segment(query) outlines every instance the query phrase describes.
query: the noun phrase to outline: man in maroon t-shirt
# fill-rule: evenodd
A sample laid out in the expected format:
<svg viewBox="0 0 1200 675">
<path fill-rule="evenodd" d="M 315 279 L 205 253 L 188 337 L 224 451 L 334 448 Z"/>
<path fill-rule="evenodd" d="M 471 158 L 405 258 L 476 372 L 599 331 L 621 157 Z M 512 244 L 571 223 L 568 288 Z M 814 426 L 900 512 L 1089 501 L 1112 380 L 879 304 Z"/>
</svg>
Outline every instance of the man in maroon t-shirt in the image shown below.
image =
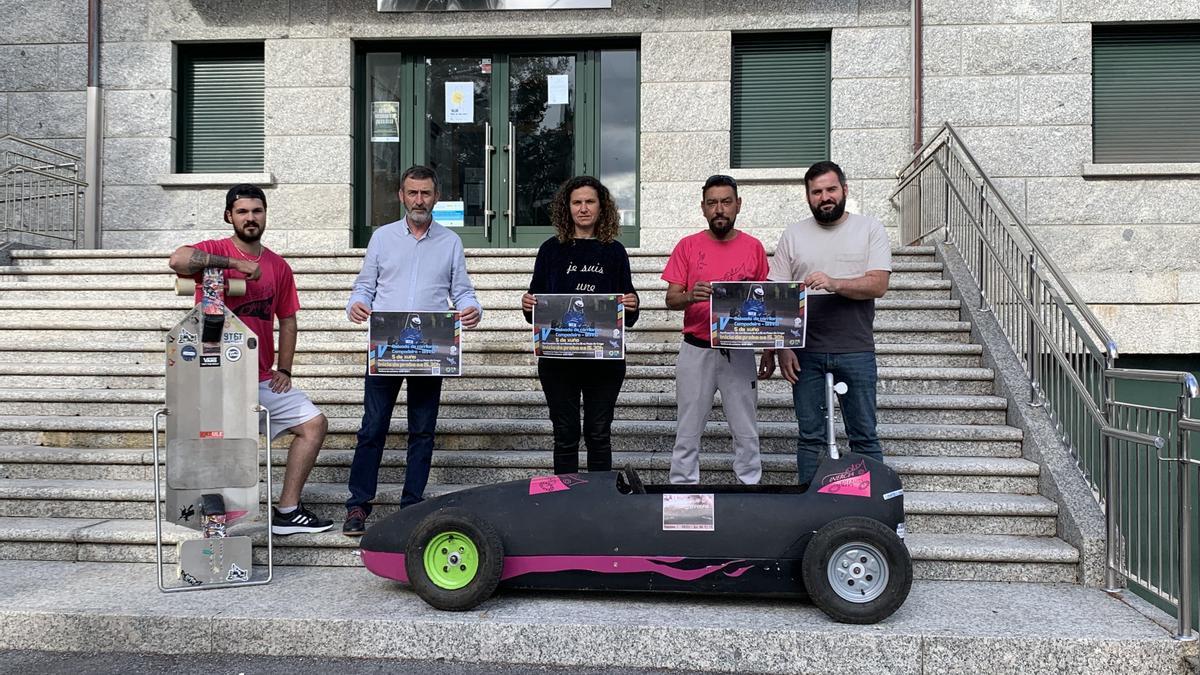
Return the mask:
<svg viewBox="0 0 1200 675">
<path fill-rule="evenodd" d="M 276 436 L 289 429 L 294 435 L 289 451 L 281 496 L 272 514 L 272 533 L 283 535 L 306 532 L 320 532 L 330 529 L 333 521 L 320 518 L 304 507 L 300 500 L 302 490 L 323 443 L 327 429 L 327 419 L 304 393 L 290 384 L 297 335 L 296 314 L 300 306 L 291 267 L 281 257 L 261 244 L 260 239 L 266 226 L 266 198 L 261 188 L 243 183 L 228 190 L 224 219 L 234 227 L 234 236 L 227 239 L 202 241 L 191 246 L 181 246 L 170 256 L 169 265 L 180 276 L 197 277 L 208 267 L 225 269 L 227 278 L 243 278 L 247 280 L 245 296 L 226 298 L 226 305 L 259 339 L 259 403 L 269 410 Z M 280 341 L 277 367 L 275 367 L 274 317 L 278 317 Z"/>
</svg>

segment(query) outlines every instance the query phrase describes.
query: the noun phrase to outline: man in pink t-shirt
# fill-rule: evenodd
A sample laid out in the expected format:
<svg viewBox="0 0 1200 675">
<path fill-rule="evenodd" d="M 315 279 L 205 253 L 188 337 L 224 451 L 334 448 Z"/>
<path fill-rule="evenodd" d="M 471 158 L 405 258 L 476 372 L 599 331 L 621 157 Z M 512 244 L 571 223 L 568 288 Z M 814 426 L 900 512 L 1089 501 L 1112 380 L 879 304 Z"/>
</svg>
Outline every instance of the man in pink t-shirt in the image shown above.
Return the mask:
<svg viewBox="0 0 1200 675">
<path fill-rule="evenodd" d="M 242 183 L 227 191 L 224 219 L 233 226 L 234 235 L 228 239 L 203 241 L 190 246 L 181 246 L 170 257 L 169 266 L 180 276 L 198 278 L 206 267 L 226 269 L 226 278 L 247 279 L 245 296 L 237 297 L 226 296 L 226 305 L 258 338 L 259 403 L 269 410 L 275 435 L 291 430 L 294 437 L 289 449 L 282 491 L 277 506 L 273 509 L 271 526 L 274 534 L 284 535 L 305 532 L 321 532 L 332 528 L 332 521 L 320 518 L 304 507 L 300 500 L 302 489 L 321 449 L 327 429 L 327 419 L 302 391 L 292 387 L 291 380 L 297 335 L 296 315 L 300 306 L 291 267 L 280 256 L 262 245 L 260 239 L 266 226 L 266 198 L 261 188 Z M 274 319 L 278 317 L 280 341 L 277 368 L 274 338 Z"/>
<path fill-rule="evenodd" d="M 710 299 L 713 281 L 766 281 L 770 266 L 760 240 L 734 228 L 741 204 L 735 180 L 729 176 L 715 175 L 706 180 L 702 192 L 701 208 L 709 225 L 708 229 L 684 238 L 674 248 L 662 275 L 668 286 L 666 302 L 669 309 L 684 310 L 683 338 L 676 365 L 677 433 L 671 463 L 670 482 L 680 484 L 699 483 L 699 454 L 701 439 L 717 391 L 721 392 L 723 409 L 733 437 L 735 474 L 742 484 L 757 484 L 762 477 L 757 426 L 757 367 L 752 350 L 712 349 L 710 342 Z"/>
</svg>

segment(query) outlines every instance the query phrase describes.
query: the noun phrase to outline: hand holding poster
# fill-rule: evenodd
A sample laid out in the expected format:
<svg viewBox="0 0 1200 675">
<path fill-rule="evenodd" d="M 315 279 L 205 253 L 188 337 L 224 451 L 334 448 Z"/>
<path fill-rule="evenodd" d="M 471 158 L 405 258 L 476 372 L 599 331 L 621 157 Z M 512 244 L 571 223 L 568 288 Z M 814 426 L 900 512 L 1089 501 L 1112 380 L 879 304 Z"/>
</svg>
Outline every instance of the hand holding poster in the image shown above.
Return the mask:
<svg viewBox="0 0 1200 675">
<path fill-rule="evenodd" d="M 535 356 L 543 358 L 624 359 L 624 308 L 619 295 L 581 294 L 538 294 L 533 314 L 533 342 Z"/>
<path fill-rule="evenodd" d="M 806 332 L 806 290 L 803 282 L 714 282 L 710 309 L 711 331 L 711 343 L 714 348 L 739 349 L 775 349 L 804 347 Z"/>
<path fill-rule="evenodd" d="M 368 372 L 372 375 L 433 376 L 457 376 L 461 374 L 460 360 L 461 354 L 460 342 L 461 332 L 460 314 L 456 312 L 380 312 L 371 313 L 369 324 Z"/>
</svg>

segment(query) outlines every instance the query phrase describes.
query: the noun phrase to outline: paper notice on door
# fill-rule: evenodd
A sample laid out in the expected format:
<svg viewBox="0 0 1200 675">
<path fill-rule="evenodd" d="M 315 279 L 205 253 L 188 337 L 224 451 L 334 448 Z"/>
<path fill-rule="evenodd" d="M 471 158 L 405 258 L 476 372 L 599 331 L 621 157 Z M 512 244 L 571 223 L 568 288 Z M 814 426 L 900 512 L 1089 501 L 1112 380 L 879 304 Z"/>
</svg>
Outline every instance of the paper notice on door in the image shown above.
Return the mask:
<svg viewBox="0 0 1200 675">
<path fill-rule="evenodd" d="M 395 101 L 372 101 L 372 126 L 371 141 L 379 143 L 399 143 L 399 103 Z"/>
<path fill-rule="evenodd" d="M 445 227 L 463 227 L 465 223 L 465 216 L 464 201 L 440 201 L 435 204 L 433 211 L 433 216 L 434 220 Z"/>
<path fill-rule="evenodd" d="M 445 123 L 473 123 L 474 86 L 472 82 L 445 82 Z"/>
<path fill-rule="evenodd" d="M 547 95 L 547 105 L 552 105 L 569 104 L 569 76 L 566 74 L 554 74 L 547 77 L 548 94 Z"/>
</svg>

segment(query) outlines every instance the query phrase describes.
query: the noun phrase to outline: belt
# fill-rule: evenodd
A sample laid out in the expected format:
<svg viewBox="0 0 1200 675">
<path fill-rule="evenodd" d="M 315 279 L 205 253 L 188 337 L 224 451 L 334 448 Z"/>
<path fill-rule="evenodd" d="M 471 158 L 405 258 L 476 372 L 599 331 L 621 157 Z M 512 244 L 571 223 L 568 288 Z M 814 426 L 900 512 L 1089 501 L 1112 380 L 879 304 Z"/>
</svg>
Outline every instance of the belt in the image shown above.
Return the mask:
<svg viewBox="0 0 1200 675">
<path fill-rule="evenodd" d="M 688 344 L 699 348 L 710 349 L 712 344 L 709 340 L 705 340 L 688 333 L 683 333 L 683 341 Z"/>
</svg>

